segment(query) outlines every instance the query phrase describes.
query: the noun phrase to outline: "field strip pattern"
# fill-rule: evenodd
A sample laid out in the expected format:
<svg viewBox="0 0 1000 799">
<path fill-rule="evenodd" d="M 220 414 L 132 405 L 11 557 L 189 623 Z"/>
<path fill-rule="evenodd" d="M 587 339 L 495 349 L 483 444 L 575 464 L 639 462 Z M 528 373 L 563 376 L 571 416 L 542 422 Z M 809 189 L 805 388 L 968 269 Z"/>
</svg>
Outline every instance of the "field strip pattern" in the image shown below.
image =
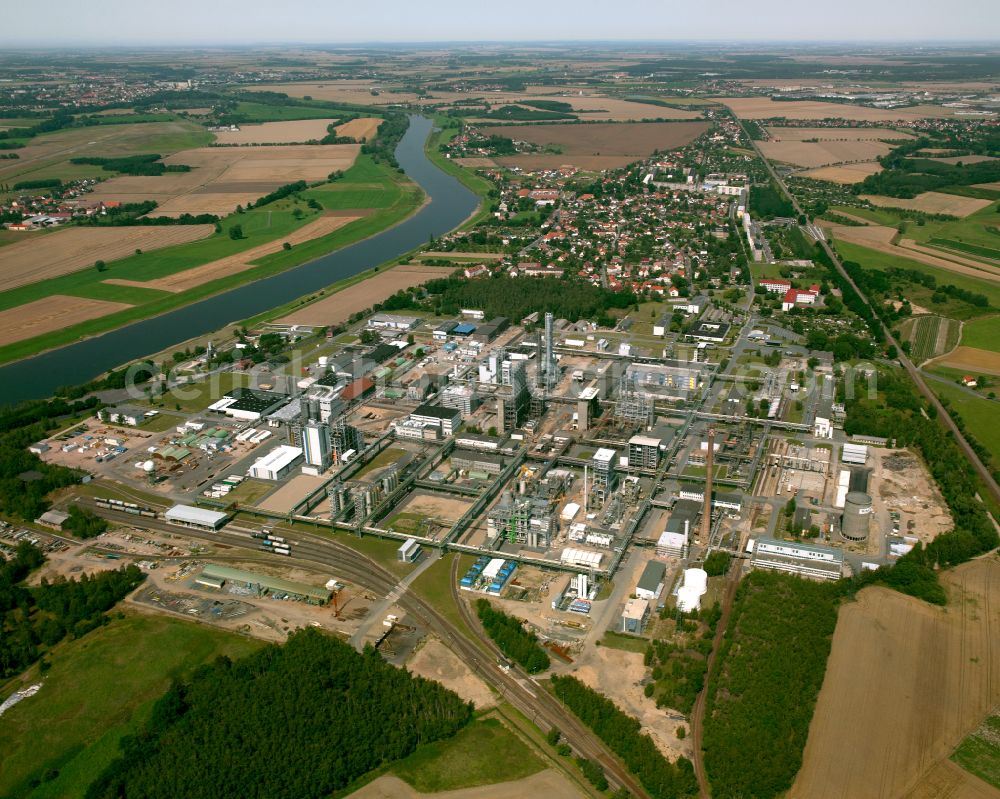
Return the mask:
<svg viewBox="0 0 1000 799">
<path fill-rule="evenodd" d="M 79 227 L 41 235 L 25 233 L 25 240 L 5 246 L 0 264 L 0 292 L 71 273 L 94 265 L 97 260 L 109 262 L 134 254 L 138 248 L 145 252 L 204 239 L 214 233 L 214 225 L 193 225 L 125 227 Z"/>
<path fill-rule="evenodd" d="M 0 339 L 5 345 L 39 336 L 52 331 L 67 328 L 79 323 L 134 307 L 129 304 L 61 295 L 52 296 L 6 310 L 0 311 Z"/>
<path fill-rule="evenodd" d="M 281 251 L 285 242 L 295 245 L 327 235 L 362 217 L 365 212 L 359 211 L 356 216 L 334 215 L 325 215 L 305 225 L 282 238 L 215 261 L 175 273 L 166 277 L 147 281 L 138 281 L 126 279 L 110 278 L 102 282 L 117 285 L 155 289 L 177 293 L 235 274 L 255 268 L 253 261 Z"/>
</svg>

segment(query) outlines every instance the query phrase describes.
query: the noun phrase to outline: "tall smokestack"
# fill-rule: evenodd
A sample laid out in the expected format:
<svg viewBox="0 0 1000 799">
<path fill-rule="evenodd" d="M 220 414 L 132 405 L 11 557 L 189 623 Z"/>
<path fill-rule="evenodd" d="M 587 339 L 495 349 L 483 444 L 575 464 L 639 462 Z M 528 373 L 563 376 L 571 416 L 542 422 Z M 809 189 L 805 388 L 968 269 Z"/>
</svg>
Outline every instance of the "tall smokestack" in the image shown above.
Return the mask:
<svg viewBox="0 0 1000 799">
<path fill-rule="evenodd" d="M 707 545 L 709 541 L 711 528 L 711 516 L 714 461 L 714 449 L 715 431 L 714 427 L 710 427 L 708 431 L 706 462 L 706 480 L 701 531 L 701 542 Z"/>
</svg>

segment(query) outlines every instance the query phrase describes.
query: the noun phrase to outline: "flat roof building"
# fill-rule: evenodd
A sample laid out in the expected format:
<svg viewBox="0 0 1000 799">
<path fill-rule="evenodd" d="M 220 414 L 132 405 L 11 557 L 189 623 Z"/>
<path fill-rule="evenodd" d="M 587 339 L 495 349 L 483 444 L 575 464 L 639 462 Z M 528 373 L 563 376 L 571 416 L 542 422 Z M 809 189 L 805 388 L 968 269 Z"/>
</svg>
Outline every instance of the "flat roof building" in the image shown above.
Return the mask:
<svg viewBox="0 0 1000 799">
<path fill-rule="evenodd" d="M 752 568 L 756 568 L 782 571 L 816 579 L 835 580 L 841 578 L 844 558 L 842 549 L 827 546 L 766 538 L 758 538 L 754 545 L 751 561 Z"/>
<path fill-rule="evenodd" d="M 653 601 L 659 598 L 662 590 L 666 572 L 666 566 L 661 562 L 651 559 L 647 564 L 637 584 L 635 592 L 637 597 Z"/>
<path fill-rule="evenodd" d="M 455 433 L 461 422 L 462 415 L 460 410 L 456 408 L 429 405 L 425 403 L 417 407 L 410 415 L 410 419 L 423 424 L 440 428 L 442 434 L 449 436 Z"/>
<path fill-rule="evenodd" d="M 250 467 L 249 476 L 261 479 L 276 481 L 281 479 L 291 472 L 303 459 L 303 448 L 286 445 L 279 445 L 266 455 L 259 459 Z"/>
<path fill-rule="evenodd" d="M 178 504 L 167 510 L 164 517 L 166 522 L 170 524 L 209 531 L 217 531 L 230 519 L 225 513 L 198 507 Z"/>
<path fill-rule="evenodd" d="M 269 595 L 275 598 L 283 598 L 287 597 L 313 604 L 325 604 L 331 599 L 332 591 L 325 588 L 320 588 L 304 583 L 238 569 L 216 564 L 205 564 L 198 580 L 204 585 L 220 582 L 229 582 L 254 590 L 261 596 Z"/>
<path fill-rule="evenodd" d="M 624 610 L 622 617 L 623 624 L 622 631 L 628 633 L 641 633 L 650 613 L 649 601 L 642 598 L 632 598 L 627 601 Z"/>
</svg>

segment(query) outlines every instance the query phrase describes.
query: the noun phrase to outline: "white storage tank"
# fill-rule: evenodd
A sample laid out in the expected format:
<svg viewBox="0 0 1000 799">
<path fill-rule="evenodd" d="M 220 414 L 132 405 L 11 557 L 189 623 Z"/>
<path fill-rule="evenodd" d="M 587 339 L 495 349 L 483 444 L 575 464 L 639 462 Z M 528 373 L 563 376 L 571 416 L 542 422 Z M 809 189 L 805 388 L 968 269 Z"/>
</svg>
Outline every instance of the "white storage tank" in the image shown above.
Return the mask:
<svg viewBox="0 0 1000 799">
<path fill-rule="evenodd" d="M 700 609 L 700 599 L 701 595 L 695 587 L 684 585 L 678 590 L 677 601 L 677 609 L 683 612 L 691 612 Z"/>
<path fill-rule="evenodd" d="M 682 588 L 689 588 L 697 593 L 699 597 L 706 593 L 708 576 L 706 570 L 699 568 L 690 568 L 685 570 L 684 575 L 684 580 Z"/>
</svg>

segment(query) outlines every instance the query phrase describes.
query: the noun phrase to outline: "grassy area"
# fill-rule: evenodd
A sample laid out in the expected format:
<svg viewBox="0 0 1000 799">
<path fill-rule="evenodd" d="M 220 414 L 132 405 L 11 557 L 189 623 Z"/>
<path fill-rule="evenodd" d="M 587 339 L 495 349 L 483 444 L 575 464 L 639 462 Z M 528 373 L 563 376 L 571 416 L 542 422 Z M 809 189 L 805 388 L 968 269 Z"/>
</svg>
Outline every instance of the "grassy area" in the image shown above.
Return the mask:
<svg viewBox="0 0 1000 799">
<path fill-rule="evenodd" d="M 950 385 L 935 380 L 928 383 L 937 395 L 949 402 L 949 410 L 958 414 L 965 424 L 967 431 L 993 454 L 995 459 L 1000 458 L 1000 426 L 997 422 L 1000 417 L 1000 402 L 986 398 L 974 397 L 957 385 Z"/>
<path fill-rule="evenodd" d="M 234 388 L 249 386 L 250 376 L 241 372 L 221 372 L 209 376 L 203 380 L 183 385 L 172 390 L 162 398 L 163 407 L 190 413 L 201 411 Z M 146 404 L 153 404 L 146 400 Z"/>
<path fill-rule="evenodd" d="M 1000 788 L 1000 716 L 994 715 L 986 719 L 981 727 L 965 739 L 954 753 L 951 759 L 963 768 L 996 788 Z"/>
<path fill-rule="evenodd" d="M 457 164 L 443 154 L 440 148 L 461 132 L 457 129 L 442 129 L 433 131 L 429 137 L 425 146 L 425 152 L 429 160 L 445 172 L 455 177 L 464 185 L 483 199 L 494 188 L 492 183 L 474 172 Z M 474 214 L 459 229 L 465 229 L 470 228 L 477 224 L 489 214 L 489 205 L 483 200 Z M 437 117 L 434 123 L 439 125 L 448 117 Z"/>
<path fill-rule="evenodd" d="M 914 360 L 918 362 L 940 355 L 951 350 L 957 345 L 960 331 L 960 326 L 957 320 L 944 318 L 939 316 L 931 315 L 915 317 L 905 320 L 901 326 L 902 341 L 910 343 L 910 353 Z M 942 327 L 945 328 L 944 339 L 939 349 L 937 341 Z"/>
<path fill-rule="evenodd" d="M 147 718 L 153 701 L 168 687 L 171 680 L 220 655 L 239 657 L 259 647 L 261 643 L 187 621 L 158 616 L 129 615 L 74 641 L 59 645 L 51 655 L 52 669 L 45 675 L 42 691 L 9 710 L 0 721 L 0 746 L 4 754 L 0 777 L 0 795 L 38 798 L 83 796 L 87 786 L 117 754 L 120 737 L 134 731 Z M 53 777 L 32 791 L 31 780 L 47 774 Z M 37 681 L 37 674 L 29 672 L 29 681 Z"/>
<path fill-rule="evenodd" d="M 867 268 L 882 270 L 894 267 L 902 269 L 913 270 L 934 276 L 939 285 L 951 284 L 970 291 L 987 296 L 991 306 L 1000 307 L 1000 284 L 960 274 L 924 264 L 904 257 L 882 253 L 857 245 L 837 240 L 836 248 L 842 259 L 856 262 Z M 963 303 L 970 317 L 980 315 L 981 311 Z M 955 316 L 952 312 L 941 311 L 950 316 Z M 911 301 L 920 303 L 915 296 Z"/>
<path fill-rule="evenodd" d="M 361 469 L 352 476 L 352 479 L 358 480 L 375 470 L 384 468 L 397 462 L 407 454 L 406 450 L 394 447 L 388 447 L 380 452 Z"/>
<path fill-rule="evenodd" d="M 486 785 L 525 778 L 544 769 L 545 765 L 521 740 L 496 718 L 482 718 L 474 721 L 452 738 L 424 746 L 392 767 L 391 771 L 419 791 L 429 793 Z"/>
<path fill-rule="evenodd" d="M 336 185 L 339 192 L 349 183 L 363 183 L 369 193 L 373 182 L 382 187 L 382 207 L 326 236 L 314 239 L 257 260 L 255 268 L 227 276 L 177 294 L 153 289 L 117 286 L 103 282 L 110 277 L 146 281 L 164 277 L 281 238 L 315 218 L 318 213 L 293 197 L 241 214 L 234 214 L 222 221 L 222 232 L 200 241 L 127 257 L 108 264 L 105 272 L 89 269 L 22 287 L 0 294 L 0 311 L 58 293 L 133 304 L 132 308 L 0 348 L 0 363 L 30 356 L 38 352 L 169 310 L 246 283 L 277 273 L 373 235 L 407 217 L 421 205 L 423 194 L 419 187 L 387 166 L 376 164 L 367 156 L 362 156 Z M 228 234 L 229 226 L 241 224 L 245 238 L 233 241 Z M 310 200 L 312 191 L 322 192 L 324 187 L 303 193 L 303 200 Z M 350 200 L 358 199 L 348 191 L 345 197 Z M 296 208 L 302 215 L 301 220 L 295 218 Z"/>
<path fill-rule="evenodd" d="M 969 321 L 963 325 L 961 343 L 962 345 L 996 352 L 1000 352 L 1000 316 L 992 316 Z"/>
<path fill-rule="evenodd" d="M 485 646 L 464 621 L 454 600 L 451 589 L 451 569 L 454 558 L 459 558 L 457 573 L 459 579 L 463 576 L 475 560 L 472 556 L 455 553 L 440 558 L 413 581 L 411 589 L 429 603 L 468 638 L 485 650 Z"/>
<path fill-rule="evenodd" d="M 312 107 L 306 104 L 298 104 L 283 106 L 244 101 L 238 102 L 233 113 L 246 118 L 248 122 L 256 123 L 260 122 L 321 119 L 337 119 L 346 112 L 340 109 L 320 106 Z"/>
<path fill-rule="evenodd" d="M 275 488 L 275 484 L 255 479 L 245 479 L 223 499 L 228 503 L 236 502 L 242 505 L 256 505 L 259 500 Z"/>
<path fill-rule="evenodd" d="M 184 422 L 184 418 L 178 415 L 160 412 L 155 416 L 149 419 L 138 428 L 145 432 L 164 432 Z"/>
<path fill-rule="evenodd" d="M 599 645 L 624 651 L 642 654 L 646 652 L 649 642 L 647 639 L 640 637 L 617 632 L 612 630 L 607 630 Z"/>
</svg>

